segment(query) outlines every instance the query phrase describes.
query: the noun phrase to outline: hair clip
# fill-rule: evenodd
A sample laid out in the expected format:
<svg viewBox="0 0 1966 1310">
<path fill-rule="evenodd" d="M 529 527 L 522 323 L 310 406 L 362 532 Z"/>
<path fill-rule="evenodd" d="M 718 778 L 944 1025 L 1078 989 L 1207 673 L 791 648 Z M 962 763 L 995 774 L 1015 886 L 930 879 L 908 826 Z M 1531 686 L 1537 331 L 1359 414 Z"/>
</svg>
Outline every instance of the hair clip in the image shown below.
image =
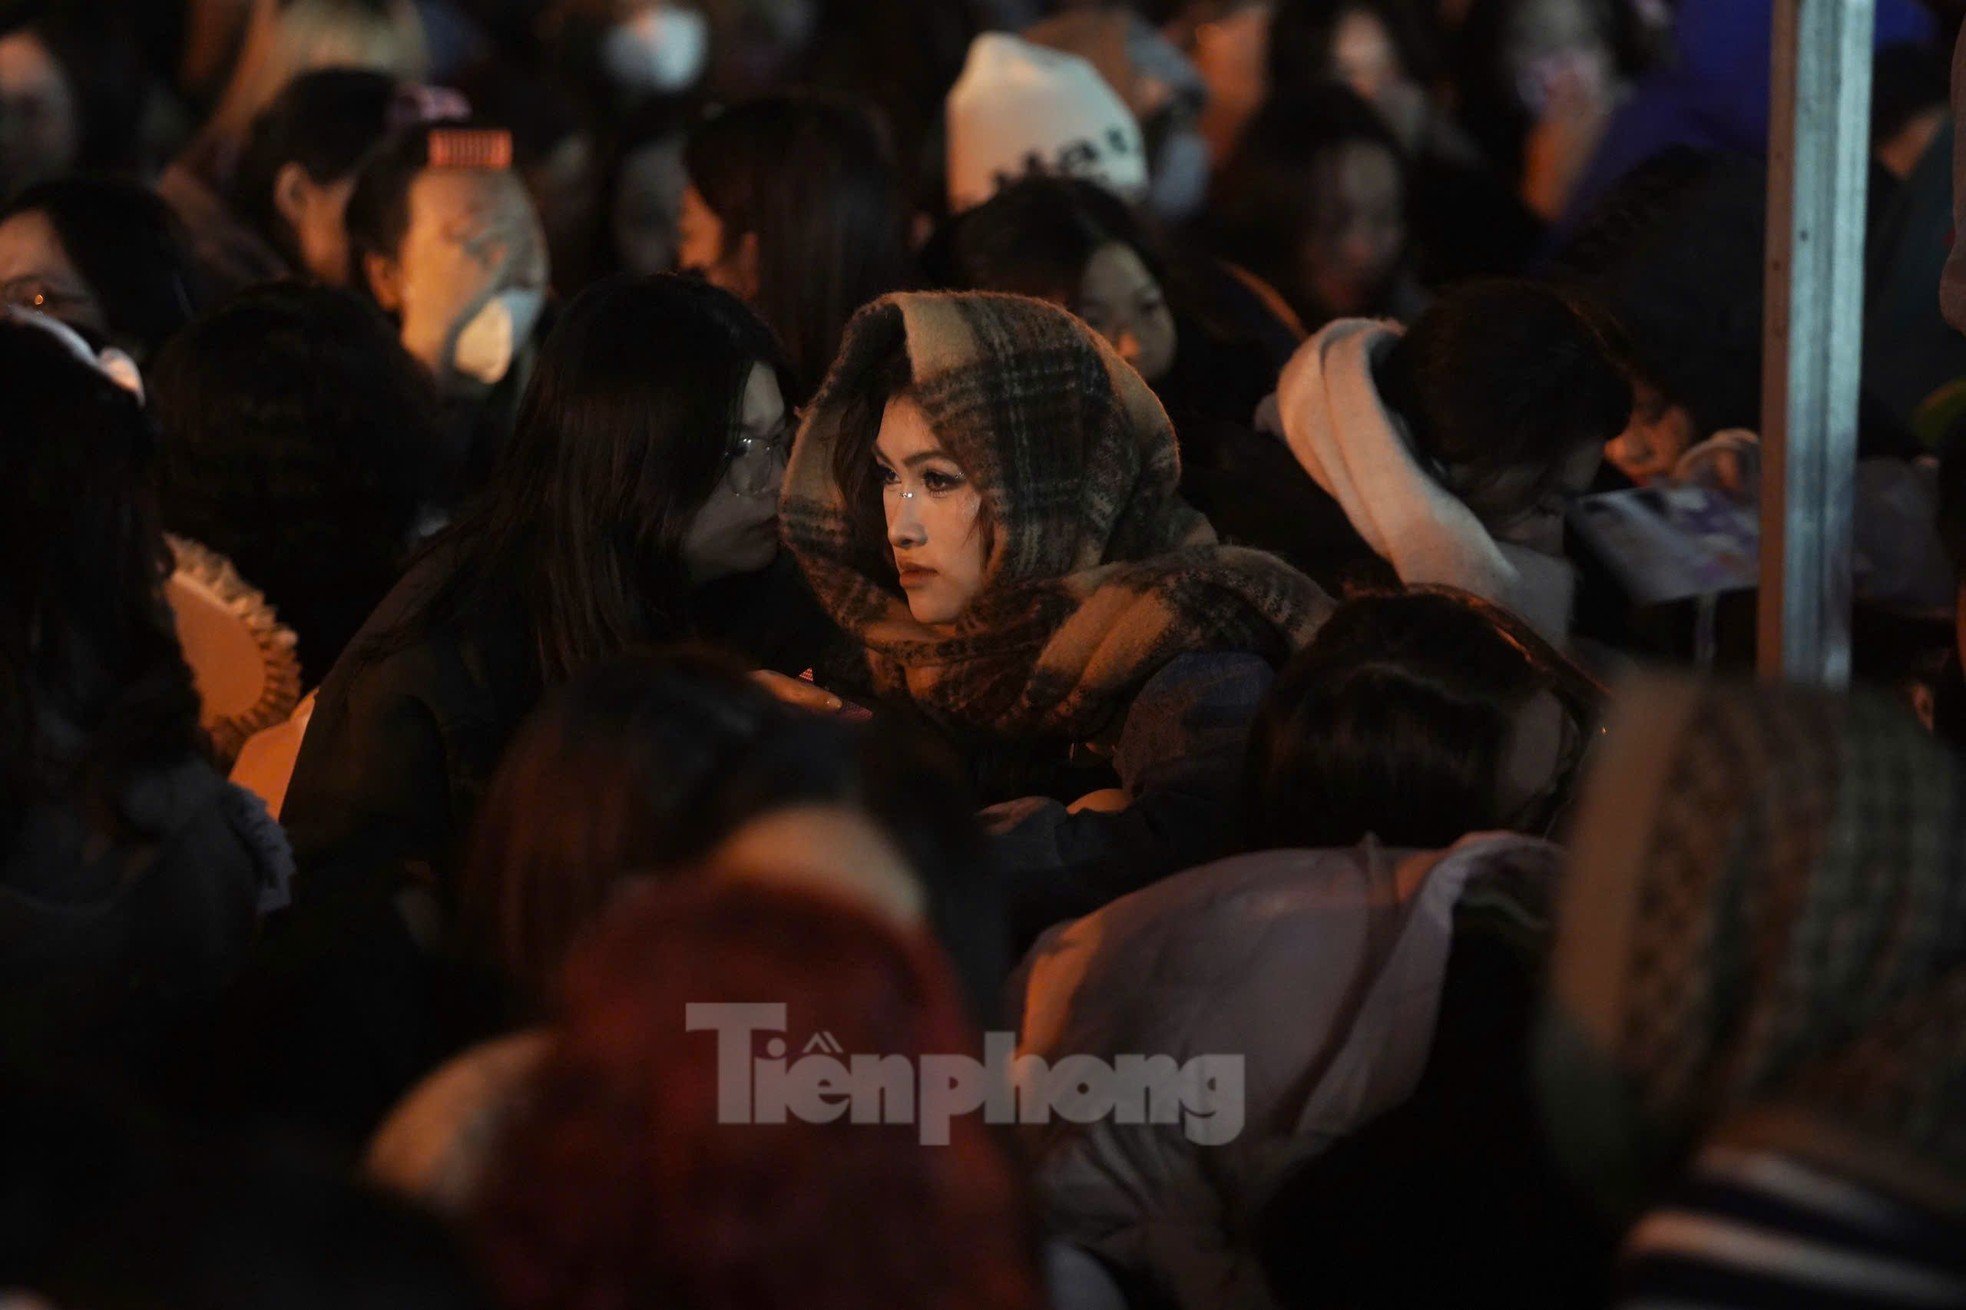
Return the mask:
<svg viewBox="0 0 1966 1310">
<path fill-rule="evenodd" d="M 502 171 L 512 167 L 514 149 L 511 133 L 501 129 L 469 128 L 438 128 L 430 132 L 427 143 L 427 164 L 429 168 Z"/>
</svg>

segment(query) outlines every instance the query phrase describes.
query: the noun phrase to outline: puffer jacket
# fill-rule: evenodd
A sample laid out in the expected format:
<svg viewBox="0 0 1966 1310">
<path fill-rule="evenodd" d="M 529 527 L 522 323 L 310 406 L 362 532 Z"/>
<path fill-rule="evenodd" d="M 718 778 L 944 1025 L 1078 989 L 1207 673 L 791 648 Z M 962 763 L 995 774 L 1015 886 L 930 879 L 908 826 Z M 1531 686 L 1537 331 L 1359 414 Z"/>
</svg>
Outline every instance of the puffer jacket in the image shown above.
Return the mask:
<svg viewBox="0 0 1966 1310">
<path fill-rule="evenodd" d="M 1251 1248 L 1251 1230 L 1285 1172 L 1409 1097 L 1421 1077 L 1433 1035 L 1458 907 L 1480 901 L 1511 923 L 1534 924 L 1543 914 L 1561 853 L 1548 843 L 1508 834 L 1471 835 L 1446 852 L 1392 852 L 1371 841 L 1353 849 L 1269 851 L 1230 858 L 1169 878 L 1042 936 L 1010 982 L 1019 1021 L 1018 1053 L 1055 1065 L 1068 1055 L 1088 1055 L 1122 1068 L 1120 1056 L 1169 1057 L 1184 1069 L 1180 1122 L 1125 1124 L 1122 1110 L 1079 1124 L 1053 1113 L 1044 1124 L 1026 1124 L 1050 1232 L 1141 1276 L 1176 1303 L 1195 1310 L 1270 1306 L 1273 1301 Z M 1240 1071 L 1197 1057 L 1240 1057 Z"/>
</svg>

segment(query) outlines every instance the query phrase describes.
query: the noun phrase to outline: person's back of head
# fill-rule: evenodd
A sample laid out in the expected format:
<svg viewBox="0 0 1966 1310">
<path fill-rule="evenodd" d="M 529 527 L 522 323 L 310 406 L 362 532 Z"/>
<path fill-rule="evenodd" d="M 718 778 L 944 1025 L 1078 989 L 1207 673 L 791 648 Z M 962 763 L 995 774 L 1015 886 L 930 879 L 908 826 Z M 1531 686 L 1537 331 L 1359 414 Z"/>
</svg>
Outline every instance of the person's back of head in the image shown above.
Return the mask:
<svg viewBox="0 0 1966 1310">
<path fill-rule="evenodd" d="M 910 736 L 790 711 L 717 652 L 679 648 L 599 664 L 548 695 L 506 752 L 475 826 L 457 897 L 464 937 L 479 963 L 491 967 L 523 1007 L 546 1002 L 568 948 L 630 879 L 671 874 L 735 841 L 741 850 L 779 849 L 811 827 L 753 821 L 830 808 L 861 816 L 891 852 L 893 869 L 845 868 L 828 850 L 787 851 L 776 860 L 820 883 L 865 892 L 874 903 L 925 919 L 944 936 L 974 1000 L 993 1001 L 1004 967 L 1001 913 L 980 867 L 981 841 L 952 767 Z"/>
<path fill-rule="evenodd" d="M 157 195 L 135 182 L 109 178 L 67 177 L 30 187 L 0 208 L 0 230 L 9 234 L 0 244 L 5 298 L 44 310 L 84 332 L 123 348 L 141 363 L 196 314 L 197 289 L 175 219 Z M 63 260 L 86 285 L 56 292 L 16 283 L 16 264 L 38 274 L 41 262 Z M 44 222 L 53 241 L 25 230 L 20 225 L 31 218 Z"/>
<path fill-rule="evenodd" d="M 1364 596 L 1343 604 L 1280 674 L 1250 732 L 1245 785 L 1246 844 L 1252 849 L 1349 846 L 1370 834 L 1391 847 L 1440 848 L 1471 832 L 1506 829 L 1542 834 L 1553 826 L 1566 805 L 1572 778 L 1593 733 L 1597 690 L 1591 679 L 1510 613 L 1475 597 L 1442 589 Z"/>
<path fill-rule="evenodd" d="M 398 83 L 387 73 L 355 68 L 328 68 L 299 76 L 255 119 L 233 178 L 233 209 L 300 272 L 338 286 L 347 283 L 347 241 L 342 212 L 361 162 L 385 136 Z"/>
<path fill-rule="evenodd" d="M 1501 527 L 1541 507 L 1557 493 L 1582 491 L 1604 444 L 1624 430 L 1633 410 L 1633 394 L 1614 326 L 1602 313 L 1569 293 L 1526 281 L 1490 280 L 1466 283 L 1443 294 L 1391 348 L 1376 370 L 1379 391 L 1388 408 L 1405 420 L 1417 453 L 1432 464 L 1453 491 L 1490 527 Z"/>
<path fill-rule="evenodd" d="M 1095 184 L 1080 179 L 1039 175 L 1005 184 L 991 199 L 951 220 L 949 244 L 950 271 L 958 288 L 1029 295 L 1069 306 L 1077 299 L 1086 265 L 1099 248 L 1115 241 L 1141 252 L 1146 244 L 1138 223 L 1122 200 Z"/>
<path fill-rule="evenodd" d="M 692 1004 L 784 1006 L 777 1053 L 822 1031 L 846 1057 L 896 1057 L 911 1081 L 922 1056 L 977 1051 L 951 975 L 926 941 L 834 897 L 768 885 L 736 867 L 703 870 L 672 885 L 647 888 L 620 906 L 576 954 L 567 972 L 565 1017 L 531 1089 L 529 1108 L 507 1135 L 475 1218 L 481 1250 L 509 1310 L 562 1305 L 577 1292 L 615 1304 L 799 1304 L 825 1310 L 878 1303 L 1014 1309 L 1036 1303 L 1032 1239 L 1016 1174 L 979 1115 L 949 1120 L 946 1145 L 926 1145 L 923 1131 L 936 1107 L 884 1093 L 885 1117 L 777 1113 L 760 1101 L 755 1122 L 731 1122 L 719 1109 L 735 1090 L 720 1087 L 726 1043 L 752 1044 L 751 1028 L 685 1027 Z"/>
<path fill-rule="evenodd" d="M 863 305 L 909 280 L 906 204 L 888 145 L 872 115 L 854 102 L 810 94 L 759 99 L 715 116 L 691 132 L 683 160 L 690 186 L 721 227 L 719 250 L 697 253 L 685 223 L 681 257 L 750 302 L 778 335 L 791 359 L 801 398 L 815 390 L 834 359 L 847 320 Z"/>
<path fill-rule="evenodd" d="M 295 284 L 274 284 L 246 292 L 184 330 L 160 353 L 151 372 L 152 406 L 165 435 L 158 476 L 165 526 L 226 555 L 253 586 L 263 590 L 300 638 L 299 654 L 310 685 L 317 683 L 392 583 L 406 554 L 424 492 L 434 484 L 440 455 L 431 387 L 372 308 L 349 293 Z"/>
</svg>

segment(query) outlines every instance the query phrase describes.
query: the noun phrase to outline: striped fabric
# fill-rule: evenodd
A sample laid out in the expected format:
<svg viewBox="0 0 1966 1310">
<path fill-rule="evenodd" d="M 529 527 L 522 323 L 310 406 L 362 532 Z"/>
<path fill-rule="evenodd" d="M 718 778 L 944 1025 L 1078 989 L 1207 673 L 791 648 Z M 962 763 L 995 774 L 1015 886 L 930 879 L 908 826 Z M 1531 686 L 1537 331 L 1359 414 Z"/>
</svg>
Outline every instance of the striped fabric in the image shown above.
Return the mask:
<svg viewBox="0 0 1966 1310">
<path fill-rule="evenodd" d="M 1781 1307 L 1785 1310 L 1828 1310 L 1832 1307 L 1966 1307 L 1966 1226 L 1934 1218 L 1779 1154 L 1713 1148 L 1701 1154 L 1679 1191 L 1641 1221 L 1627 1237 L 1622 1268 L 1622 1310 L 1686 1310 L 1691 1307 Z"/>
</svg>

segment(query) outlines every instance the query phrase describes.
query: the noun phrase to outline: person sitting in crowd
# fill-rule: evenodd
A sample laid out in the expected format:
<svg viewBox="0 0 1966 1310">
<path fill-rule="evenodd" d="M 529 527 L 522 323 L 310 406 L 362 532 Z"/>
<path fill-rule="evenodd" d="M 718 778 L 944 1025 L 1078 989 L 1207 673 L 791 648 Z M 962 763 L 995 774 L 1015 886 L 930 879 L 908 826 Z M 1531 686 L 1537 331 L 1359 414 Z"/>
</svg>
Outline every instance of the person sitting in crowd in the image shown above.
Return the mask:
<svg viewBox="0 0 1966 1310">
<path fill-rule="evenodd" d="M 684 1294 L 695 1303 L 905 1304 L 1028 1310 L 1041 1304 L 1037 1237 L 1011 1156 L 977 1115 L 953 1117 L 946 1141 L 929 1145 L 913 1113 L 881 1124 L 834 1114 L 827 1123 L 761 1112 L 755 1122 L 733 1122 L 721 1111 L 725 1032 L 683 1025 L 684 1010 L 699 1003 L 784 1006 L 783 1046 L 823 1032 L 845 1053 L 899 1057 L 911 1071 L 927 1056 L 981 1052 L 948 969 L 925 941 L 855 903 L 814 891 L 773 886 L 736 864 L 707 869 L 629 898 L 569 963 L 565 1011 L 528 1089 L 526 1106 L 504 1134 L 471 1223 L 493 1288 L 507 1310 L 556 1307 L 578 1292 L 628 1306 Z"/>
<path fill-rule="evenodd" d="M 1185 475 L 1191 464 L 1206 462 L 1203 439 L 1215 421 L 1250 426 L 1259 402 L 1272 389 L 1279 364 L 1262 345 L 1220 325 L 1214 306 L 1174 273 L 1140 221 L 1117 196 L 1090 181 L 1039 176 L 1007 184 L 986 202 L 953 219 L 945 238 L 949 278 L 957 289 L 1031 295 L 1071 310 L 1097 332 L 1150 384 L 1169 412 L 1181 440 Z"/>
<path fill-rule="evenodd" d="M 1425 294 L 1412 276 L 1408 240 L 1409 187 L 1406 163 L 1397 140 L 1378 115 L 1347 88 L 1323 84 L 1294 99 L 1269 101 L 1245 130 L 1234 155 L 1224 163 L 1212 189 L 1206 223 L 1218 254 L 1274 288 L 1306 327 L 1314 330 L 1337 316 L 1368 315 L 1410 320 L 1425 306 Z"/>
<path fill-rule="evenodd" d="M 141 162 L 140 128 L 151 85 L 131 16 L 120 6 L 100 0 L 77 0 L 69 4 L 11 6 L 0 22 L 0 200 L 31 186 L 78 172 L 105 173 L 137 169 Z"/>
<path fill-rule="evenodd" d="M 1884 697 L 1654 677 L 1626 688 L 1575 825 L 1536 1057 L 1544 1114 L 1558 1159 L 1627 1230 L 1613 1303 L 1933 1305 L 1965 1300 L 1966 1133 L 1960 1041 L 1966 980 L 1966 770 Z"/>
<path fill-rule="evenodd" d="M 1037 300 L 983 294 L 890 296 L 854 319 L 836 367 L 801 427 L 781 507 L 787 539 L 824 607 L 860 648 L 860 677 L 882 703 L 922 716 L 960 744 L 986 801 L 1049 795 L 1063 801 L 1105 785 L 1107 759 L 1135 787 L 1208 752 L 1182 735 L 1200 730 L 1194 714 L 1234 735 L 1269 679 L 1269 669 L 1306 640 L 1330 606 L 1317 587 L 1270 555 L 1220 545 L 1205 520 L 1177 497 L 1178 453 L 1166 416 L 1140 377 L 1080 320 Z M 1166 831 L 1169 852 L 1185 843 Z"/>
<path fill-rule="evenodd" d="M 146 1077 L 180 1025 L 197 1016 L 244 965 L 259 916 L 286 904 L 293 865 L 286 840 L 256 799 L 230 786 L 211 766 L 198 730 L 198 702 L 162 597 L 170 565 L 148 481 L 157 438 L 133 394 L 98 368 L 94 354 L 73 331 L 43 315 L 0 310 L 0 389 L 8 398 L 9 420 L 0 432 L 0 533 L 7 562 L 0 597 L 0 982 L 9 997 L 0 1024 L 10 1056 L 53 1055 Z"/>
<path fill-rule="evenodd" d="M 1529 282 L 1470 282 L 1446 294 L 1408 329 L 1361 319 L 1336 320 L 1307 343 L 1280 377 L 1277 401 L 1285 441 L 1346 521 L 1306 525 L 1325 561 L 1312 575 L 1335 589 L 1347 577 L 1395 575 L 1399 583 L 1453 585 L 1514 610 L 1550 640 L 1564 641 L 1569 630 L 1575 574 L 1563 555 L 1563 496 L 1587 489 L 1600 463 L 1604 444 L 1624 430 L 1633 411 L 1632 392 L 1608 319 L 1565 293 Z"/>
<path fill-rule="evenodd" d="M 1278 0 L 1268 36 L 1269 99 L 1286 104 L 1322 85 L 1340 82 L 1373 108 L 1392 132 L 1408 162 L 1408 221 L 1415 249 L 1416 275 L 1423 285 L 1442 286 L 1472 275 L 1505 275 L 1519 271 L 1532 253 L 1541 227 L 1488 166 L 1473 142 L 1432 92 L 1440 80 L 1439 62 L 1418 7 L 1409 0 Z"/>
<path fill-rule="evenodd" d="M 793 675 L 811 667 L 829 631 L 777 559 L 776 498 L 789 438 L 777 348 L 764 327 L 732 297 L 712 287 L 668 277 L 605 281 L 575 300 L 547 340 L 510 449 L 483 498 L 431 546 L 369 620 L 327 679 L 302 747 L 283 813 L 312 886 L 407 874 L 448 887 L 458 846 L 502 750 L 542 692 L 581 668 L 638 644 L 695 635 L 724 642 L 753 662 Z"/>
<path fill-rule="evenodd" d="M 687 180 L 677 221 L 677 256 L 680 264 L 749 303 L 778 336 L 789 356 L 795 387 L 787 396 L 795 406 L 810 397 L 837 353 L 846 322 L 861 305 L 908 285 L 911 275 L 906 212 L 900 182 L 877 127 L 866 111 L 850 102 L 812 97 L 775 97 L 743 104 L 709 119 L 690 133 L 682 158 Z"/>
<path fill-rule="evenodd" d="M 788 707 L 714 651 L 678 651 L 606 662 L 548 696 L 507 750 L 472 834 L 455 896 L 463 949 L 496 972 L 523 1014 L 544 1012 L 569 945 L 619 891 L 622 880 L 728 853 L 770 854 L 772 867 L 803 871 L 888 909 L 902 920 L 931 922 L 942 936 L 980 1013 L 993 1008 L 1006 963 L 979 862 L 982 844 L 952 764 L 894 728 L 876 732 Z M 878 842 L 855 838 L 842 813 L 882 829 Z M 857 865 L 856 856 L 886 843 L 893 855 Z M 799 810 L 814 824 L 802 842 Z M 776 812 L 772 825 L 746 827 Z"/>
<path fill-rule="evenodd" d="M 200 298 L 169 211 L 153 194 L 133 182 L 65 177 L 29 188 L 0 208 L 0 302 L 45 313 L 70 325 L 97 344 L 114 346 L 141 365 L 198 311 Z"/>
<path fill-rule="evenodd" d="M 1604 690 L 1515 614 L 1464 592 L 1426 587 L 1347 600 L 1281 673 L 1252 729 L 1244 799 L 1250 849 L 1347 846 L 1371 836 L 1396 847 L 1440 848 L 1468 833 L 1505 829 L 1549 837 L 1558 831 L 1580 765 L 1597 729 Z"/>
<path fill-rule="evenodd" d="M 428 382 L 371 307 L 345 292 L 296 284 L 272 284 L 235 297 L 176 336 L 159 355 L 149 377 L 154 412 L 163 431 L 158 493 L 165 527 L 224 554 L 253 586 L 265 590 L 283 622 L 295 631 L 305 686 L 317 686 L 397 578 L 415 540 L 419 514 L 450 463 L 439 446 L 434 400 Z"/>
<path fill-rule="evenodd" d="M 368 154 L 386 138 L 399 86 L 389 74 L 362 69 L 329 68 L 299 76 L 254 121 L 231 182 L 231 211 L 272 248 L 294 273 L 337 288 L 350 285 L 351 275 L 346 210 L 360 168 Z"/>
<path fill-rule="evenodd" d="M 455 498 L 481 485 L 505 441 L 536 356 L 535 337 L 543 325 L 550 274 L 544 233 L 527 189 L 513 170 L 512 137 L 499 128 L 463 121 L 421 125 L 404 130 L 369 154 L 344 211 L 350 247 L 350 281 L 398 324 L 402 345 L 430 376 L 447 408 L 446 424 L 467 456 Z"/>
<path fill-rule="evenodd" d="M 1068 1055 L 1171 1057 L 1178 1065 L 1215 1051 L 1243 1053 L 1239 1131 L 1205 1149 L 1183 1125 L 1057 1124 L 1031 1133 L 1053 1232 L 1086 1245 L 1181 1305 L 1269 1304 L 1252 1232 L 1284 1174 L 1405 1101 L 1419 1080 L 1451 950 L 1496 957 L 1497 981 L 1469 976 L 1472 1009 L 1521 995 L 1519 1026 L 1525 1029 L 1558 853 L 1539 840 L 1565 808 L 1585 747 L 1595 736 L 1599 691 L 1590 679 L 1509 613 L 1462 593 L 1434 590 L 1361 597 L 1342 604 L 1280 675 L 1249 738 L 1244 854 L 1171 877 L 1046 932 L 1031 949 L 1011 989 L 1021 999 L 1020 1052 L 1056 1061 Z"/>
</svg>

